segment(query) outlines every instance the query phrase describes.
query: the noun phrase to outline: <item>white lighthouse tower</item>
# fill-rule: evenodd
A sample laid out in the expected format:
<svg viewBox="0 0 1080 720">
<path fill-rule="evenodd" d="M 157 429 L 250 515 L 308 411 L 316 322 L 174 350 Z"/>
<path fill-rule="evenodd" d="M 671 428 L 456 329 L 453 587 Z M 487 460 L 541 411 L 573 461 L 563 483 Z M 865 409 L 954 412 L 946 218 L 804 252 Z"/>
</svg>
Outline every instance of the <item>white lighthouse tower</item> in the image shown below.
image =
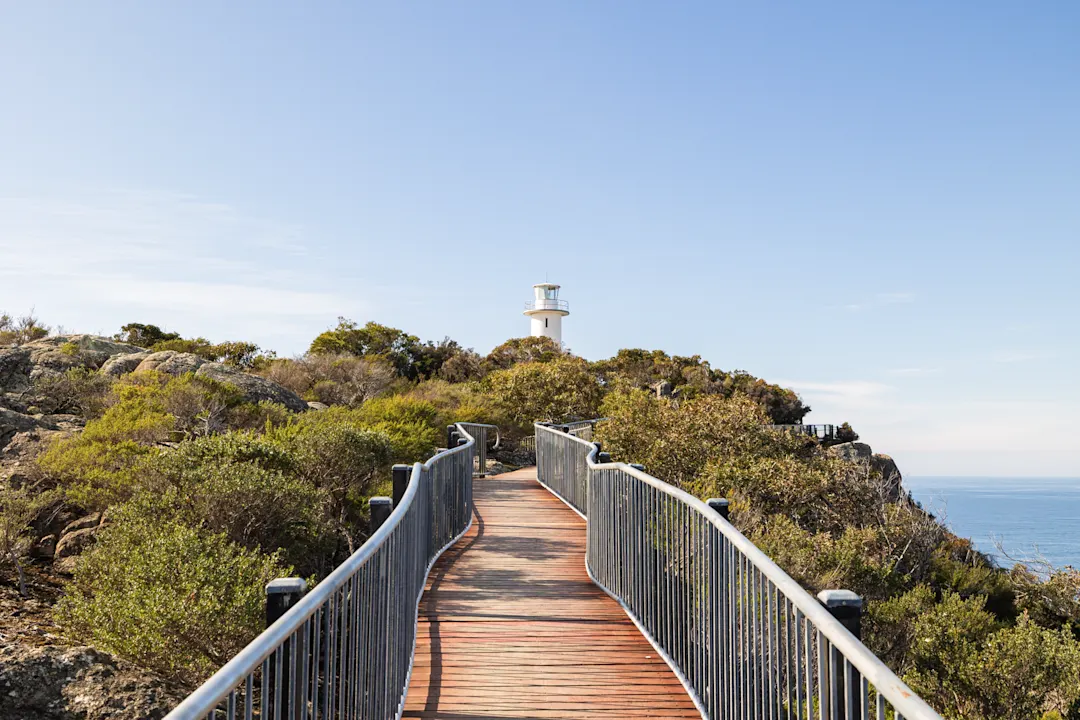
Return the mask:
<svg viewBox="0 0 1080 720">
<path fill-rule="evenodd" d="M 552 283 L 541 283 L 533 286 L 534 292 L 534 300 L 526 304 L 524 314 L 530 317 L 531 323 L 531 335 L 547 337 L 562 345 L 561 332 L 561 322 L 563 317 L 569 314 L 568 303 L 558 298 L 560 286 Z"/>
</svg>

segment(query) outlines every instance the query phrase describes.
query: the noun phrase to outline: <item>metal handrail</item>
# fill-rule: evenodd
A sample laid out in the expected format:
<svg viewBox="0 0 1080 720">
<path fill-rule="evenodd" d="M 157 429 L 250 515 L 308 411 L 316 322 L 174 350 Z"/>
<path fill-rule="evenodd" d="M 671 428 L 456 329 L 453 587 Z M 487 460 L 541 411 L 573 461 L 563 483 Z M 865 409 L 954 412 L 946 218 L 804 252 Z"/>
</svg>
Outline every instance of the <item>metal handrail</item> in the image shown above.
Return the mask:
<svg viewBox="0 0 1080 720">
<path fill-rule="evenodd" d="M 494 450 L 500 448 L 501 437 L 499 429 L 496 425 L 470 422 L 457 423 L 457 427 L 468 429 L 469 433 L 476 440 L 476 469 L 474 473 L 474 477 L 482 477 L 486 476 L 487 460 L 487 454 L 489 450 Z M 494 430 L 495 436 L 494 444 L 488 444 L 490 430 Z"/>
<path fill-rule="evenodd" d="M 166 720 L 213 719 L 220 710 L 230 719 L 335 717 L 399 719 L 411 676 L 419 604 L 428 573 L 440 555 L 467 532 L 472 523 L 472 467 L 476 442 L 463 423 L 456 426 L 466 442 L 413 465 L 409 483 L 397 507 L 367 541 L 350 557 L 166 716 Z"/>
<path fill-rule="evenodd" d="M 568 301 L 564 300 L 548 299 L 536 301 L 529 301 L 525 303 L 525 310 L 552 310 L 569 312 L 568 305 Z"/>
<path fill-rule="evenodd" d="M 941 720 L 939 716 L 813 597 L 725 519 L 699 499 L 626 463 L 597 463 L 599 447 L 557 428 L 536 424 L 537 464 L 539 480 L 587 520 L 586 568 L 593 581 L 617 600 L 682 681 L 703 717 L 712 719 L 757 717 L 834 720 L 859 718 Z"/>
</svg>

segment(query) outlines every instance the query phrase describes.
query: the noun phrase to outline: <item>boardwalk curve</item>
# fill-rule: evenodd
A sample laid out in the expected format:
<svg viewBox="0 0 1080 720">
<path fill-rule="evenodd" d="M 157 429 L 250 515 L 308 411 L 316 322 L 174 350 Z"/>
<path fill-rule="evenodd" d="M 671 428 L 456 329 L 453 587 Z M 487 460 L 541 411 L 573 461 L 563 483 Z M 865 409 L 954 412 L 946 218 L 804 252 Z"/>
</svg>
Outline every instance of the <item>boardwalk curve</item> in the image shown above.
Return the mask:
<svg viewBox="0 0 1080 720">
<path fill-rule="evenodd" d="M 434 565 L 421 603 L 416 652 L 403 718 L 455 720 L 475 718 L 696 718 L 700 715 L 678 679 L 618 605 L 589 579 L 584 566 L 586 536 L 585 522 L 537 482 L 535 468 L 474 481 L 475 518 L 472 529 Z"/>
</svg>

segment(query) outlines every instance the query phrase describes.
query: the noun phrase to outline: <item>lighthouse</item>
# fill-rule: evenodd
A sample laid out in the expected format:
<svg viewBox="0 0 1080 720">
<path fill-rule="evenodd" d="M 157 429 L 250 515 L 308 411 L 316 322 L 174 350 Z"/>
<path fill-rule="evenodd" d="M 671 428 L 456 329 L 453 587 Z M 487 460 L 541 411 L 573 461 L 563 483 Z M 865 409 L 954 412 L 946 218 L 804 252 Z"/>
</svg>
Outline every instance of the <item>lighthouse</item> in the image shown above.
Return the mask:
<svg viewBox="0 0 1080 720">
<path fill-rule="evenodd" d="M 526 304 L 524 314 L 530 318 L 531 324 L 531 336 L 547 337 L 562 345 L 561 326 L 562 318 L 569 314 L 568 303 L 558 298 L 560 286 L 552 283 L 541 283 L 533 286 L 534 294 L 534 300 Z"/>
</svg>

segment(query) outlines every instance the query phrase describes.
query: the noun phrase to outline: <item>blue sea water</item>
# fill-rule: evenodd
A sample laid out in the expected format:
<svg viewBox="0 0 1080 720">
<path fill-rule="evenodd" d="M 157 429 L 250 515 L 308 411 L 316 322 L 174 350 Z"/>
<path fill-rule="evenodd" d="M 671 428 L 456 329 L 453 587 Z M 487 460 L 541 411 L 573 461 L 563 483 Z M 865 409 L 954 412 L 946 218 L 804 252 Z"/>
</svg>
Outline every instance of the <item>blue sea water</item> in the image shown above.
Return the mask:
<svg viewBox="0 0 1080 720">
<path fill-rule="evenodd" d="M 979 549 L 994 556 L 1000 565 L 1010 566 L 1013 562 L 999 554 L 995 543 L 999 543 L 1009 556 L 1015 559 L 1028 559 L 1037 553 L 1056 566 L 1070 565 L 1080 568 L 1080 478 L 999 478 L 922 476 L 903 478 L 904 485 L 925 508 L 944 520 L 955 534 L 972 539 Z"/>
</svg>

